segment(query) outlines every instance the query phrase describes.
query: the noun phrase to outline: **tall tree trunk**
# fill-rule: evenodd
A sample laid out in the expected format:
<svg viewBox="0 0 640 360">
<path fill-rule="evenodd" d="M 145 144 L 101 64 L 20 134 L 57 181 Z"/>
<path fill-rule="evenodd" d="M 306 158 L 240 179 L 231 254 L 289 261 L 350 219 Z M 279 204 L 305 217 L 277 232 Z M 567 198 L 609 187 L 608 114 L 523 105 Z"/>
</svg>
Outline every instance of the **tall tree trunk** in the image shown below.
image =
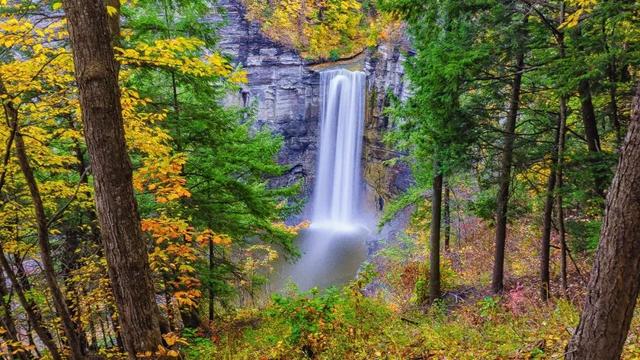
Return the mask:
<svg viewBox="0 0 640 360">
<path fill-rule="evenodd" d="M 148 351 L 154 352 L 161 343 L 158 308 L 154 298 L 155 294 L 147 254 L 147 245 L 143 238 L 132 185 L 132 170 L 126 147 L 118 81 L 118 68 L 111 45 L 111 35 L 104 1 L 64 0 L 64 7 L 69 25 L 76 77 L 79 89 L 80 101 L 84 123 L 84 132 L 94 177 L 96 205 L 104 249 L 117 307 L 126 350 L 130 359 L 135 359 L 137 353 Z"/>
<path fill-rule="evenodd" d="M 566 359 L 595 360 L 620 358 L 623 346 L 627 336 L 640 288 L 640 200 L 640 157 L 640 83 L 634 99 L 633 114 L 614 178 L 608 195 L 605 215 L 601 233 L 600 242 L 591 274 L 585 306 L 578 326 L 567 348 Z"/>
<path fill-rule="evenodd" d="M 0 264 L 9 279 L 21 305 L 25 311 L 29 323 L 36 333 L 44 345 L 49 351 L 51 357 L 55 360 L 62 360 L 62 357 L 58 349 L 53 340 L 53 337 L 49 331 L 44 327 L 41 315 L 36 306 L 31 300 L 28 300 L 22 287 L 22 281 L 19 280 L 9 263 L 1 243 L 0 244 Z"/>
<path fill-rule="evenodd" d="M 441 294 L 440 265 L 440 238 L 441 222 L 442 200 L 443 176 L 439 172 L 438 165 L 434 166 L 436 173 L 433 180 L 432 193 L 432 214 L 430 233 L 430 258 L 429 281 L 429 304 L 440 298 Z"/>
<path fill-rule="evenodd" d="M 600 158 L 600 152 L 601 150 L 596 118 L 591 91 L 591 85 L 589 79 L 582 79 L 578 84 L 578 93 L 580 101 L 583 125 L 585 130 L 585 137 L 589 153 L 588 156 L 588 161 L 590 165 L 590 172 L 594 182 L 594 192 L 604 199 L 604 194 L 606 179 L 601 170 L 597 169 Z M 582 29 L 578 27 L 572 34 L 578 51 L 584 53 L 585 51 L 584 46 L 581 41 Z"/>
<path fill-rule="evenodd" d="M 563 295 L 567 296 L 567 258 L 566 237 L 563 202 L 563 181 L 564 160 L 566 133 L 566 128 L 568 112 L 567 105 L 567 95 L 560 95 L 559 106 L 559 117 L 557 149 L 556 182 L 556 209 L 558 232 L 560 245 L 561 267 L 561 279 Z M 564 58 L 566 54 L 566 49 L 564 41 L 564 32 L 559 32 L 558 41 L 560 58 Z M 565 19 L 565 5 L 562 1 L 560 11 L 560 16 L 559 23 L 564 23 Z"/>
<path fill-rule="evenodd" d="M 444 186 L 444 200 L 443 198 L 444 206 L 443 216 L 444 226 L 444 245 L 445 251 L 449 251 L 450 246 L 451 228 L 450 202 L 450 189 L 448 181 L 445 181 Z"/>
<path fill-rule="evenodd" d="M 559 241 L 560 245 L 561 267 L 561 282 L 564 295 L 566 295 L 567 287 L 567 252 L 566 237 L 563 201 L 563 173 L 566 131 L 567 107 L 567 98 L 563 95 L 560 99 L 560 120 L 559 129 L 558 152 L 556 171 L 556 189 L 556 206 Z"/>
<path fill-rule="evenodd" d="M 540 271 L 541 281 L 540 296 L 543 301 L 547 301 L 550 296 L 550 248 L 551 242 L 552 216 L 554 204 L 554 192 L 557 179 L 556 168 L 558 153 L 558 146 L 560 135 L 560 124 L 563 120 L 559 119 L 555 134 L 555 139 L 551 154 L 551 170 L 548 179 L 545 200 L 545 204 L 543 218 L 543 229 L 541 245 L 540 260 Z"/>
<path fill-rule="evenodd" d="M 215 314 L 214 309 L 214 290 L 210 283 L 208 305 L 208 318 L 209 322 L 213 322 Z M 214 244 L 212 239 L 210 238 L 208 243 L 209 257 L 209 276 L 212 276 L 214 267 L 215 266 L 214 261 Z"/>
<path fill-rule="evenodd" d="M 497 198 L 496 226 L 495 249 L 495 255 L 492 282 L 492 289 L 494 293 L 500 293 L 503 289 L 505 249 L 506 242 L 508 205 L 509 193 L 515 136 L 516 123 L 519 111 L 522 77 L 525 64 L 524 59 L 526 50 L 523 48 L 517 49 L 515 72 L 513 82 L 508 114 L 504 134 L 504 143 L 499 181 L 499 190 Z M 521 45 L 524 41 L 526 36 L 525 28 L 528 22 L 528 17 L 525 17 L 520 35 Z"/>
<path fill-rule="evenodd" d="M 42 319 L 34 304 L 26 299 L 25 292 L 21 285 L 25 283 L 29 284 L 26 278 L 18 280 L 9 263 L 0 244 L 0 256 L 2 256 L 0 262 L 13 286 L 14 289 L 18 295 L 19 302 L 25 310 L 29 323 L 33 324 L 44 345 L 50 350 L 51 356 L 55 359 L 59 359 L 60 355 L 51 335 L 47 329 L 42 324 Z M 4 102 L 3 109 L 11 129 L 5 150 L 3 161 L 3 166 L 5 170 L 0 175 L 0 191 L 5 183 L 7 165 L 11 156 L 11 148 L 19 135 L 18 122 L 18 112 L 11 102 Z M 6 94 L 6 89 L 3 82 L 0 80 L 0 94 Z M 10 316 L 10 312 L 5 316 Z"/>
<path fill-rule="evenodd" d="M 551 171 L 548 179 L 543 218 L 543 229 L 541 245 L 540 262 L 540 271 L 541 281 L 540 296 L 543 301 L 547 301 L 550 297 L 551 292 L 550 275 L 550 252 L 551 242 L 552 220 L 554 201 L 554 190 L 559 182 L 558 173 L 560 142 L 564 140 L 564 135 L 565 109 L 564 96 L 560 97 L 560 111 L 555 132 L 555 138 L 553 147 L 551 153 Z M 560 58 L 564 58 L 565 52 L 563 33 L 557 31 L 556 36 L 559 46 L 559 52 Z M 560 23 L 564 23 L 564 8 L 561 4 L 560 19 Z"/>
<path fill-rule="evenodd" d="M 174 115 L 174 127 L 177 135 L 174 140 L 176 144 L 176 151 L 181 152 L 183 148 L 182 145 L 183 138 L 181 133 L 180 118 L 180 106 L 178 96 L 178 85 L 176 76 L 176 72 L 174 70 L 170 70 L 171 83 L 172 99 L 172 104 Z M 163 0 L 164 19 L 166 27 L 165 36 L 171 39 L 172 35 L 172 25 L 173 17 L 170 18 L 170 1 Z"/>
</svg>

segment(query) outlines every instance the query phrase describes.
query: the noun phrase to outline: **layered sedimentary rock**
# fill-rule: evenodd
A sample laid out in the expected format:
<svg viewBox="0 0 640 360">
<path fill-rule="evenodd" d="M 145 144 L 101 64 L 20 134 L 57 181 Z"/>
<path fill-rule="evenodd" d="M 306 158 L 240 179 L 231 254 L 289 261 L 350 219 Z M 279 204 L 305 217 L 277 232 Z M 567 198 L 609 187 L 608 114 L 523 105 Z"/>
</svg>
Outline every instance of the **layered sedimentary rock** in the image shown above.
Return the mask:
<svg viewBox="0 0 640 360">
<path fill-rule="evenodd" d="M 412 180 L 407 166 L 401 162 L 391 166 L 384 161 L 400 156 L 383 142 L 383 136 L 391 127 L 388 116 L 384 113 L 384 109 L 389 105 L 392 95 L 401 101 L 408 96 L 408 91 L 404 77 L 404 70 L 402 64 L 404 60 L 404 53 L 408 51 L 408 45 L 402 36 L 398 40 L 380 44 L 376 49 L 368 51 L 365 63 L 365 71 L 368 77 L 368 85 L 363 156 L 365 160 L 363 170 L 364 176 L 370 191 L 366 192 L 370 201 L 375 202 L 378 210 L 382 210 L 384 203 L 397 194 L 410 186 Z"/>
<path fill-rule="evenodd" d="M 283 135 L 284 142 L 279 161 L 291 165 L 286 175 L 273 181 L 278 185 L 291 184 L 301 181 L 304 187 L 305 193 L 309 192 L 315 170 L 316 151 L 319 109 L 319 78 L 317 73 L 307 68 L 306 64 L 294 50 L 273 42 L 261 33 L 259 24 L 249 22 L 245 19 L 243 6 L 237 0 L 222 0 L 218 3 L 223 11 L 213 17 L 212 21 L 223 21 L 224 25 L 220 31 L 220 49 L 248 72 L 248 84 L 237 94 L 228 100 L 239 105 L 256 107 L 256 127 L 268 126 L 275 134 Z"/>
<path fill-rule="evenodd" d="M 390 92 L 400 98 L 406 97 L 406 87 L 403 81 L 402 54 L 407 48 L 405 40 L 392 41 L 366 51 L 354 59 L 342 62 L 321 64 L 310 64 L 300 57 L 295 50 L 274 42 L 261 33 L 260 25 L 246 20 L 243 7 L 238 0 L 219 0 L 222 11 L 212 17 L 212 21 L 224 21 L 220 34 L 220 48 L 238 64 L 242 65 L 248 73 L 248 84 L 240 91 L 229 98 L 229 102 L 238 105 L 256 107 L 256 127 L 266 126 L 285 139 L 279 161 L 291 165 L 286 175 L 273 181 L 278 185 L 302 182 L 304 191 L 308 195 L 312 187 L 316 169 L 319 113 L 319 70 L 339 66 L 364 71 L 367 75 L 367 103 L 363 160 L 363 176 L 368 185 L 367 197 L 379 210 L 388 199 L 409 185 L 410 177 L 407 169 L 404 165 L 387 166 L 382 162 L 396 156 L 382 141 L 382 136 L 389 126 L 388 118 L 383 114 L 384 107 L 388 105 Z"/>
</svg>

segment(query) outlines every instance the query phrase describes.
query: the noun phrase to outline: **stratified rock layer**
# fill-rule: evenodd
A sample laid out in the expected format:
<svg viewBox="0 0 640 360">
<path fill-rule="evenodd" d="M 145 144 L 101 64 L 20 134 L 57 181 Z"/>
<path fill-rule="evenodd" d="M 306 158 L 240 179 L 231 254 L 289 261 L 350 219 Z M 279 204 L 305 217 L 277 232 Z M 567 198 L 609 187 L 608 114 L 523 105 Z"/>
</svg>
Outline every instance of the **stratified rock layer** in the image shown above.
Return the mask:
<svg viewBox="0 0 640 360">
<path fill-rule="evenodd" d="M 382 143 L 382 136 L 389 126 L 388 119 L 382 112 L 388 101 L 389 92 L 400 98 L 406 97 L 406 87 L 403 81 L 402 53 L 407 47 L 404 41 L 386 43 L 366 52 L 352 61 L 333 64 L 309 64 L 292 49 L 274 42 L 261 33 L 260 25 L 246 20 L 243 7 L 238 0 L 220 0 L 218 4 L 223 11 L 212 17 L 212 21 L 224 21 L 220 34 L 220 49 L 248 72 L 248 84 L 239 92 L 229 97 L 228 103 L 244 106 L 256 106 L 257 127 L 267 126 L 276 134 L 283 135 L 284 145 L 279 157 L 279 161 L 290 165 L 290 170 L 282 177 L 273 181 L 277 186 L 301 182 L 306 195 L 310 194 L 316 169 L 319 110 L 319 75 L 317 71 L 331 66 L 348 66 L 351 70 L 355 67 L 367 73 L 367 108 L 363 157 L 363 177 L 368 185 L 367 197 L 379 210 L 388 199 L 407 187 L 411 181 L 407 167 L 400 165 L 389 167 L 382 163 L 396 155 Z"/>
</svg>

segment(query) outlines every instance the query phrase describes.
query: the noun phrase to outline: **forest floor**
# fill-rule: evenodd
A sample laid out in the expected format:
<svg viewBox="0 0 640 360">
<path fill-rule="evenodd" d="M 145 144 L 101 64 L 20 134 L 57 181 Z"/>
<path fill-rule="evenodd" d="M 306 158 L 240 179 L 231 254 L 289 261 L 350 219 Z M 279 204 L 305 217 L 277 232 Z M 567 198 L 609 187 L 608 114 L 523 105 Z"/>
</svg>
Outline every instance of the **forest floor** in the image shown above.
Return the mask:
<svg viewBox="0 0 640 360">
<path fill-rule="evenodd" d="M 540 300 L 538 275 L 539 225 L 533 221 L 522 221 L 510 225 L 507 252 L 505 291 L 501 296 L 493 296 L 490 291 L 494 233 L 490 226 L 476 218 L 467 218 L 454 226 L 453 240 L 442 264 L 443 300 L 429 307 L 418 306 L 414 294 L 426 286 L 423 279 L 427 241 L 423 231 L 415 235 L 407 230 L 407 235 L 386 244 L 361 272 L 358 279 L 345 287 L 301 293 L 293 289 L 285 296 L 276 296 L 266 307 L 243 309 L 223 317 L 208 329 L 186 334 L 191 344 L 187 350 L 188 358 L 195 359 L 524 359 L 562 359 L 565 347 L 578 321 L 592 254 L 574 255 L 576 262 L 569 261 L 568 288 L 564 295 L 560 285 L 560 262 L 557 239 L 552 240 L 552 299 L 546 303 Z M 640 359 L 640 314 L 637 310 L 625 348 L 623 359 Z"/>
</svg>

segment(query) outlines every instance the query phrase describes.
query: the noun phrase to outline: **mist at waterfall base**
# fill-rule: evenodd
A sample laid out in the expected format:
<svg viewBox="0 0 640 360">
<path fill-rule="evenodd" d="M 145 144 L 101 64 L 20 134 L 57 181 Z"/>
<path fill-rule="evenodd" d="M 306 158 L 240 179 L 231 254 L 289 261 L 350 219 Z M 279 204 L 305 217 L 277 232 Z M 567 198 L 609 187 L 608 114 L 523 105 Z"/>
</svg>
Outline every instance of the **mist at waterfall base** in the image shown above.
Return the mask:
<svg viewBox="0 0 640 360">
<path fill-rule="evenodd" d="M 302 231 L 296 243 L 302 255 L 293 262 L 282 263 L 270 287 L 274 290 L 281 290 L 289 283 L 294 282 L 301 291 L 314 287 L 325 288 L 329 286 L 343 284 L 355 278 L 358 270 L 367 257 L 367 239 L 374 235 L 371 229 L 375 229 L 375 219 L 367 210 L 363 200 L 364 184 L 361 177 L 362 150 L 365 104 L 365 85 L 366 77 L 363 72 L 354 72 L 343 69 L 321 71 L 320 76 L 321 108 L 320 113 L 320 133 L 316 179 L 309 209 L 310 227 Z"/>
</svg>

